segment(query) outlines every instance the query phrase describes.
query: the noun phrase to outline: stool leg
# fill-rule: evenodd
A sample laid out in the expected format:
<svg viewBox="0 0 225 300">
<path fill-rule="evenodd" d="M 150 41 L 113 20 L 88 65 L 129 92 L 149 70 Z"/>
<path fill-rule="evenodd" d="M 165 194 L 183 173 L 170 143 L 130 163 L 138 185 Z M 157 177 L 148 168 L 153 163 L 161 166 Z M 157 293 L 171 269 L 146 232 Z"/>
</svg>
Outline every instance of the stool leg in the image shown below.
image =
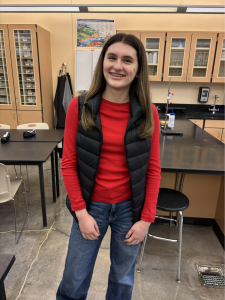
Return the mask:
<svg viewBox="0 0 225 300">
<path fill-rule="evenodd" d="M 143 256 L 146 242 L 148 234 L 149 233 L 147 233 L 143 241 L 143 245 L 142 245 L 140 257 L 139 264 L 139 268 L 137 268 L 137 272 L 140 273 L 141 272 L 141 268 Z"/>
<path fill-rule="evenodd" d="M 181 258 L 182 242 L 182 237 L 183 221 L 183 216 L 182 211 L 180 211 L 178 212 L 179 224 L 179 234 L 178 251 L 178 269 L 177 282 L 180 283 L 181 281 Z"/>
</svg>

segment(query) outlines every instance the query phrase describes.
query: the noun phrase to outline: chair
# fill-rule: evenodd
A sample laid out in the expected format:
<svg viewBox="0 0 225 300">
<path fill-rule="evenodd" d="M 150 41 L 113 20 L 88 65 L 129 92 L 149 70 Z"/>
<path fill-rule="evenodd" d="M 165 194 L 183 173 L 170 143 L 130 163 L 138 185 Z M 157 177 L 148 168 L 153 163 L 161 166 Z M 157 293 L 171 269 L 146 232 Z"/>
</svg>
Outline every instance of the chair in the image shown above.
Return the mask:
<svg viewBox="0 0 225 300">
<path fill-rule="evenodd" d="M 146 242 L 148 236 L 152 238 L 164 241 L 173 242 L 178 242 L 178 265 L 177 282 L 180 283 L 181 279 L 181 256 L 182 240 L 183 218 L 183 211 L 188 208 L 189 204 L 189 200 L 184 194 L 179 191 L 174 190 L 166 188 L 160 188 L 159 191 L 157 206 L 157 209 L 163 211 L 170 212 L 170 218 L 156 216 L 156 218 L 166 220 L 177 223 L 179 228 L 179 236 L 177 240 L 168 239 L 160 237 L 155 236 L 148 233 L 146 235 L 142 245 L 139 264 L 139 269 L 138 267 L 137 272 L 141 272 L 141 268 L 144 251 Z M 172 212 L 177 212 L 177 219 L 173 219 L 172 216 Z"/>
<path fill-rule="evenodd" d="M 7 201 L 13 200 L 14 204 L 15 218 L 15 239 L 17 244 L 21 235 L 26 222 L 29 215 L 28 204 L 27 202 L 26 189 L 24 181 L 22 178 L 17 178 L 14 180 L 10 180 L 10 178 L 7 169 L 5 165 L 0 163 L 0 183 L 1 181 L 0 188 L 0 203 L 9 202 Z M 18 238 L 17 237 L 17 225 L 16 206 L 15 200 L 14 198 L 21 184 L 22 182 L 23 184 L 26 202 L 27 215 Z M 17 195 L 17 199 L 18 201 L 18 197 Z"/>
<path fill-rule="evenodd" d="M 10 126 L 5 124 L 0 124 L 0 129 L 10 129 Z"/>
<path fill-rule="evenodd" d="M 49 129 L 49 127 L 47 123 L 28 123 L 26 124 L 22 124 L 17 126 L 17 129 Z"/>
</svg>

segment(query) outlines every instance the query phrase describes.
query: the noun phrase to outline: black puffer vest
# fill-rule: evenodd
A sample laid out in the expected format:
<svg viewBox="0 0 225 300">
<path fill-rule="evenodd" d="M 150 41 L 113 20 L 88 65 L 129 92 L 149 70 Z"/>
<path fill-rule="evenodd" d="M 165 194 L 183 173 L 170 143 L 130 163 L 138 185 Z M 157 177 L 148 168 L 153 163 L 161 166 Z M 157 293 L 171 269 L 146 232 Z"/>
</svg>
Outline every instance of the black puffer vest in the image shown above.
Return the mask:
<svg viewBox="0 0 225 300">
<path fill-rule="evenodd" d="M 85 94 L 83 94 L 78 97 L 79 111 L 79 122 L 76 140 L 76 147 L 78 158 L 78 173 L 80 181 L 82 194 L 88 211 L 90 204 L 94 188 L 95 180 L 101 156 L 101 150 L 103 138 L 101 126 L 100 112 L 101 94 L 98 94 L 84 103 Z M 143 111 L 136 95 L 130 93 L 130 114 L 124 138 L 124 142 L 125 148 L 127 165 L 129 170 L 131 194 L 133 213 L 133 223 L 134 223 L 140 220 L 141 213 L 145 199 L 146 179 L 146 175 L 150 153 L 151 144 L 150 139 L 141 139 L 138 135 L 138 130 L 143 117 Z M 92 131 L 88 130 L 84 130 L 81 124 L 81 117 L 83 108 L 83 104 L 87 107 L 91 113 L 94 121 L 98 128 L 96 128 Z M 68 208 L 75 219 L 77 220 L 75 213 L 71 209 L 71 204 L 68 195 L 66 201 Z"/>
</svg>

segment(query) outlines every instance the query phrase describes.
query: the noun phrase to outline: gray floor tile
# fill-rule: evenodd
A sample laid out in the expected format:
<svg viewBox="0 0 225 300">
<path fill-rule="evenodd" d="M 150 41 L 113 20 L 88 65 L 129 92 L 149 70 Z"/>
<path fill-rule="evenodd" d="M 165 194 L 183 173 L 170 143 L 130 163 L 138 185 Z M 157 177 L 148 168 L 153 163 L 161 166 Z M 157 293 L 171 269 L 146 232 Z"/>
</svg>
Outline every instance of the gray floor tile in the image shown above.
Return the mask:
<svg viewBox="0 0 225 300">
<path fill-rule="evenodd" d="M 48 227 L 43 229 L 40 196 L 39 178 L 36 167 L 29 166 L 30 194 L 30 215 L 24 231 L 17 245 L 15 244 L 14 231 L 14 212 L 12 203 L 1 204 L 0 217 L 0 253 L 8 253 L 16 255 L 16 260 L 5 281 L 7 300 L 15 300 L 18 295 L 27 273 L 38 252 L 39 247 L 45 239 L 49 228 L 53 225 L 52 229 L 41 248 L 37 259 L 32 266 L 21 294 L 20 300 L 55 300 L 55 293 L 62 278 L 71 227 L 73 220 L 65 205 L 66 190 L 62 181 L 59 189 L 61 194 L 56 203 L 52 203 L 51 170 L 44 171 L 44 173 Z M 177 244 L 158 241 L 148 238 L 146 245 L 141 274 L 135 272 L 135 282 L 132 300 L 220 300 L 224 299 L 224 289 L 208 288 L 202 286 L 196 268 L 197 264 L 203 265 L 224 266 L 224 252 L 211 227 L 184 226 L 183 235 L 181 283 L 176 283 L 178 257 Z M 107 287 L 108 275 L 110 267 L 110 227 L 102 242 L 96 262 L 87 300 L 104 300 Z M 151 224 L 150 233 L 169 238 L 177 238 L 178 233 L 177 228 L 159 224 Z M 21 194 L 18 203 L 18 223 L 19 230 L 25 215 L 25 205 Z M 11 177 L 15 177 L 13 166 L 9 166 Z M 44 170 L 50 168 L 50 161 L 45 162 Z M 24 166 L 21 174 L 26 175 Z"/>
</svg>

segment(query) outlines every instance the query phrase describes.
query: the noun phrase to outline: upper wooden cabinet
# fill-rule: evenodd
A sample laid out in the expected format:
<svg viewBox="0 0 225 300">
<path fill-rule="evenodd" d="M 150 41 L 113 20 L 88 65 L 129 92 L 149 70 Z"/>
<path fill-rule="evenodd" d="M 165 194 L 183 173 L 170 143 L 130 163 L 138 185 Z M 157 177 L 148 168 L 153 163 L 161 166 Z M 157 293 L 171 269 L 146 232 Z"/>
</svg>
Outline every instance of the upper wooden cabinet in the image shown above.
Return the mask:
<svg viewBox="0 0 225 300">
<path fill-rule="evenodd" d="M 10 116 L 7 123 L 5 123 L 16 129 L 15 124 L 28 123 L 32 120 L 35 122 L 44 122 L 48 124 L 50 128 L 53 128 L 53 101 L 52 78 L 51 53 L 50 44 L 50 33 L 44 29 L 37 25 L 28 25 L 19 24 L 15 25 L 0 25 L 0 105 L 1 115 L 0 124 L 5 112 Z M 12 115 L 9 111 L 13 111 Z"/>
<path fill-rule="evenodd" d="M 29 29 L 27 25 L 8 25 L 9 31 L 9 36 L 11 44 L 11 52 L 12 66 L 14 79 L 16 102 L 17 109 L 21 110 L 41 110 L 41 102 L 39 73 L 38 58 L 35 25 L 29 25 Z"/>
<path fill-rule="evenodd" d="M 163 81 L 169 81 L 169 78 L 171 78 L 171 81 L 184 82 L 188 81 L 187 80 L 187 72 L 189 55 L 191 40 L 191 33 L 183 32 L 179 32 L 174 33 L 168 33 L 167 36 L 166 50 L 164 68 L 164 72 Z"/>
<path fill-rule="evenodd" d="M 141 40 L 145 48 L 147 59 L 149 80 L 152 81 L 161 81 L 162 75 L 163 57 L 164 53 L 165 37 L 165 32 L 150 32 L 148 33 L 141 33 Z"/>
<path fill-rule="evenodd" d="M 13 81 L 10 53 L 7 25 L 0 25 L 0 109 L 11 109 L 15 110 L 15 99 Z M 0 123 L 2 123 L 1 120 Z"/>
<path fill-rule="evenodd" d="M 225 34 L 223 33 L 219 33 L 217 48 L 216 56 L 215 61 L 213 75 L 212 82 L 219 82 L 223 83 L 225 79 Z"/>
<path fill-rule="evenodd" d="M 193 33 L 192 38 L 190 54 L 189 58 L 188 73 L 187 82 L 210 82 L 211 80 L 213 62 L 215 54 L 215 50 L 217 35 L 217 33 Z"/>
</svg>

